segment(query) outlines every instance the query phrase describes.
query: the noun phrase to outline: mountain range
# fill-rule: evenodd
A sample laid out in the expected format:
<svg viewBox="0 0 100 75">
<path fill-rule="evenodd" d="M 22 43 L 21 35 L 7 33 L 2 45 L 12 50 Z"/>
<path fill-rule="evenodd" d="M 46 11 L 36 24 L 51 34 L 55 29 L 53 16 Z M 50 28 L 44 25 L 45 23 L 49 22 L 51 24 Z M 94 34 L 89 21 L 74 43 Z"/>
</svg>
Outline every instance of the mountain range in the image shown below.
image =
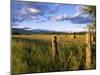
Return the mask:
<svg viewBox="0 0 100 75">
<path fill-rule="evenodd" d="M 51 33 L 61 34 L 70 33 L 68 34 L 73 33 L 85 33 L 85 31 L 81 32 L 74 32 L 68 31 L 70 32 L 61 31 L 57 31 L 44 29 L 35 29 L 23 28 L 12 28 L 12 33 L 15 34 L 39 34 L 37 33 L 41 34 L 39 33 L 46 34 L 53 34 Z"/>
<path fill-rule="evenodd" d="M 57 31 L 50 30 L 44 29 L 31 29 L 31 30 L 24 28 L 12 28 L 12 33 L 27 34 L 38 33 L 54 33 L 52 32 L 57 33 L 59 32 Z"/>
</svg>

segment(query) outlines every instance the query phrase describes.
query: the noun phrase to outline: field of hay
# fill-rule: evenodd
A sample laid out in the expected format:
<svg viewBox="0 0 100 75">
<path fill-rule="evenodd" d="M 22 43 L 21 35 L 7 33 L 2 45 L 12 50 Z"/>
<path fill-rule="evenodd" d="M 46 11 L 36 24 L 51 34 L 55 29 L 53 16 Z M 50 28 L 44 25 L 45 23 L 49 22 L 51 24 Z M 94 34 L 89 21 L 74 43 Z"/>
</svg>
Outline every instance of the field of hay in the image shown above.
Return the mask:
<svg viewBox="0 0 100 75">
<path fill-rule="evenodd" d="M 28 73 L 34 73 L 47 72 L 64 71 L 82 70 L 86 69 L 85 68 L 85 50 L 86 46 L 85 41 L 85 36 L 84 34 L 80 35 L 76 35 L 75 39 L 74 37 L 73 39 L 73 35 L 67 35 L 63 34 L 61 35 L 57 35 L 57 50 L 58 50 L 57 54 L 56 63 L 52 63 L 51 53 L 52 45 L 51 46 L 52 35 L 46 34 L 35 34 L 31 35 L 13 35 L 12 38 L 12 70 L 13 74 Z M 95 69 L 96 67 L 96 48 L 95 44 L 93 44 L 92 49 L 92 62 L 91 69 Z"/>
</svg>

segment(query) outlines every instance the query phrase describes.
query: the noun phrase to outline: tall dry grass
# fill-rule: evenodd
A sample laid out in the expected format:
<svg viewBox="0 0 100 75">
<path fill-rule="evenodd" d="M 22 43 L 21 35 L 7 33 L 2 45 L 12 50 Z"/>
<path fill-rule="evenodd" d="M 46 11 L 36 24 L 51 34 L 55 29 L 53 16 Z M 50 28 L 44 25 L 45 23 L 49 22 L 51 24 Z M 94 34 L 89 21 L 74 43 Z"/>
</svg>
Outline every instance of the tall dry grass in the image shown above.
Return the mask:
<svg viewBox="0 0 100 75">
<path fill-rule="evenodd" d="M 57 46 L 58 54 L 55 62 L 57 63 L 55 64 L 53 64 L 52 61 L 51 52 L 52 46 L 51 41 L 52 43 L 51 38 L 52 38 L 51 35 L 14 35 L 12 38 L 12 72 L 13 74 L 30 73 L 35 73 L 46 72 L 63 71 L 76 70 L 80 70 L 85 69 L 85 46 L 86 48 L 85 39 L 85 35 L 76 35 L 76 37 L 75 39 L 71 38 L 71 35 L 57 35 Z M 96 68 L 96 64 L 95 57 L 96 59 L 95 49 L 96 49 L 94 44 L 92 50 L 93 51 L 92 58 L 92 65 L 91 69 L 95 69 Z"/>
</svg>

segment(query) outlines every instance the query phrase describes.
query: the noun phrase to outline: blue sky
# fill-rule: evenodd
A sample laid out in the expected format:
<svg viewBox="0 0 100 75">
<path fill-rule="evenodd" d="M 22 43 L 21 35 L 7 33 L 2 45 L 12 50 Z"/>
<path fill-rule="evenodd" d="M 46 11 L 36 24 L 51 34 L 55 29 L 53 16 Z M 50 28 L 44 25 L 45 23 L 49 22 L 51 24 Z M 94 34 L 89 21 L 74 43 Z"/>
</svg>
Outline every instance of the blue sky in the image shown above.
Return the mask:
<svg viewBox="0 0 100 75">
<path fill-rule="evenodd" d="M 35 29 L 44 29 L 48 30 L 63 31 L 67 31 L 65 32 L 70 31 L 74 32 L 81 31 L 86 31 L 86 29 L 84 29 L 85 26 L 89 24 L 93 21 L 93 17 L 91 15 L 83 14 L 79 9 L 80 7 L 84 7 L 82 5 L 78 5 L 64 4 L 60 4 L 48 3 L 44 3 L 28 2 L 23 2 L 15 0 L 12 0 L 11 16 L 12 22 L 12 27 L 15 28 L 27 28 L 28 30 Z"/>
</svg>

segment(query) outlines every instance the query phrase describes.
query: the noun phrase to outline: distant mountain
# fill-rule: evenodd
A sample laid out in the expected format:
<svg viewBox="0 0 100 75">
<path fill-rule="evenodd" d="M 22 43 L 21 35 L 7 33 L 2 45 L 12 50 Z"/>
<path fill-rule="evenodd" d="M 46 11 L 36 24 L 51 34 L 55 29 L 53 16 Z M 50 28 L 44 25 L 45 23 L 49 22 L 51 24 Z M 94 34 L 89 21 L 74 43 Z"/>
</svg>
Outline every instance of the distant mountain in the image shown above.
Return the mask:
<svg viewBox="0 0 100 75">
<path fill-rule="evenodd" d="M 29 30 L 25 28 L 12 28 L 12 33 L 19 34 L 26 34 L 39 33 L 53 33 L 53 32 L 57 33 L 57 31 L 49 30 L 36 29 Z"/>
<path fill-rule="evenodd" d="M 35 32 L 44 32 L 42 33 L 51 32 L 58 32 L 56 31 L 51 30 L 47 30 L 45 29 L 46 30 L 41 29 L 34 29 L 30 31 Z"/>
<path fill-rule="evenodd" d="M 12 33 L 21 34 L 28 34 L 33 32 L 26 30 L 22 28 L 12 28 Z"/>
<path fill-rule="evenodd" d="M 57 31 L 44 29 L 35 29 L 23 28 L 12 28 L 12 33 L 15 34 L 35 34 L 40 33 L 53 34 L 54 33 L 58 34 L 62 34 L 69 33 L 67 34 L 80 33 L 85 33 L 85 31 L 83 32 L 66 32 L 62 31 L 61 33 L 61 31 Z"/>
</svg>

